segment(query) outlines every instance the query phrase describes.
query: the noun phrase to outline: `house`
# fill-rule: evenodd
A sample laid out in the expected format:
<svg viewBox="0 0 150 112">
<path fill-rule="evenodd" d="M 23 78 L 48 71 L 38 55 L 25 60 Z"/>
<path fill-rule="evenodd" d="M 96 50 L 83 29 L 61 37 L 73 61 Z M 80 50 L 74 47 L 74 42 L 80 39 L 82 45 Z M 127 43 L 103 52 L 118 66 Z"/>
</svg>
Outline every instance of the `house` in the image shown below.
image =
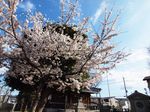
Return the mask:
<svg viewBox="0 0 150 112">
<path fill-rule="evenodd" d="M 90 100 L 91 100 L 89 108 L 91 109 L 89 110 L 100 110 L 100 109 L 102 106 L 101 98 L 99 97 L 91 97 Z"/>
<path fill-rule="evenodd" d="M 80 110 L 78 111 L 86 110 L 90 109 L 91 105 L 90 107 L 91 101 L 91 94 L 96 94 L 102 90 L 99 88 L 90 88 L 89 90 L 85 89 L 83 90 L 79 93 L 70 92 L 66 93 L 55 92 L 55 94 L 52 94 L 50 98 L 45 107 L 45 111 L 48 112 L 64 111 L 65 110 L 69 112 L 75 112 L 76 109 Z"/>
<path fill-rule="evenodd" d="M 107 105 L 117 107 L 119 106 L 119 102 L 118 101 L 116 98 L 112 96 L 113 97 L 105 97 L 101 98 L 102 102 L 103 105 Z"/>
<path fill-rule="evenodd" d="M 104 98 L 98 97 L 91 97 L 91 106 L 92 104 L 94 108 L 100 110 L 100 112 L 110 112 L 112 108 L 117 108 L 119 106 L 118 101 L 114 98 L 116 97 L 102 97 Z"/>
<path fill-rule="evenodd" d="M 119 106 L 116 108 L 121 111 L 123 110 L 127 110 L 131 108 L 130 107 L 128 99 L 125 97 L 116 97 L 116 101 L 117 99 L 118 101 Z"/>
<path fill-rule="evenodd" d="M 105 112 L 109 110 L 115 109 L 117 111 L 121 111 L 130 109 L 129 108 L 129 102 L 127 98 L 125 97 L 117 97 L 114 96 L 110 97 L 105 97 L 101 98 L 101 103 L 102 105 L 100 109 L 102 112 Z"/>
<path fill-rule="evenodd" d="M 135 91 L 135 92 L 128 96 L 128 98 L 130 102 L 131 108 L 131 112 L 150 112 L 150 96 L 143 94 L 137 91 Z"/>
</svg>

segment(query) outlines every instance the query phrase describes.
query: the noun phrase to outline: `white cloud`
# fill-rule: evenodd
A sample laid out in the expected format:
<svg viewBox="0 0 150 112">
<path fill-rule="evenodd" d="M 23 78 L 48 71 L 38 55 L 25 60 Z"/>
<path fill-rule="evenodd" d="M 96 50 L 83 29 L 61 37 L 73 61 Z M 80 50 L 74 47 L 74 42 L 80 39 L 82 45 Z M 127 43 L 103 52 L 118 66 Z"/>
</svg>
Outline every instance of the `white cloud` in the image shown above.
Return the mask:
<svg viewBox="0 0 150 112">
<path fill-rule="evenodd" d="M 138 90 L 140 92 L 145 93 L 144 87 L 145 88 L 147 88 L 147 84 L 145 80 L 144 82 L 143 79 L 145 76 L 150 76 L 150 69 L 148 68 L 148 64 L 146 67 L 146 64 L 149 58 L 149 56 L 147 52 L 147 49 L 136 49 L 138 50 L 134 50 L 134 52 L 129 56 L 127 61 L 119 65 L 118 68 L 111 70 L 110 73 L 112 75 L 108 75 L 110 86 L 111 91 L 111 95 L 115 95 L 113 96 L 119 95 L 123 96 L 125 94 L 124 91 L 123 77 L 125 78 L 127 90 L 128 90 L 128 96 L 136 90 Z M 103 96 L 108 93 L 106 83 L 107 85 L 107 76 L 105 75 L 104 74 L 102 84 L 101 86 L 103 90 L 104 95 Z"/>
<path fill-rule="evenodd" d="M 127 30 L 126 40 L 127 39 L 129 40 L 127 41 L 125 40 L 126 43 L 125 43 L 128 49 L 134 49 L 129 53 L 133 53 L 129 56 L 128 56 L 126 61 L 124 61 L 117 66 L 117 68 L 110 71 L 112 75 L 109 75 L 109 79 L 111 95 L 115 95 L 113 96 L 120 95 L 125 95 L 123 81 L 123 77 L 125 77 L 127 89 L 128 89 L 128 96 L 136 90 L 141 91 L 139 92 L 145 93 L 144 88 L 147 88 L 147 84 L 145 80 L 144 82 L 143 79 L 145 76 L 150 76 L 150 68 L 148 65 L 148 60 L 150 60 L 150 54 L 148 54 L 147 49 L 147 48 L 149 45 L 150 41 L 149 36 L 150 38 L 150 31 L 149 33 L 150 25 L 149 23 L 150 17 L 148 14 L 150 10 L 150 2 L 149 0 L 145 0 L 145 2 L 134 2 L 137 0 L 135 0 L 129 3 L 131 5 L 126 5 L 125 14 L 125 19 L 123 19 L 123 23 L 121 29 L 126 30 Z M 102 89 L 103 94 L 101 95 L 105 96 L 108 94 L 107 85 L 107 78 L 108 77 L 104 76 L 102 84 L 100 86 Z"/>
<path fill-rule="evenodd" d="M 120 63 L 119 65 L 123 65 L 128 64 L 129 65 L 130 64 L 142 62 L 147 62 L 150 57 L 148 53 L 146 48 L 142 48 L 144 49 L 133 50 L 131 53 L 131 55 L 130 55 L 126 58 L 127 60 Z"/>
<path fill-rule="evenodd" d="M 96 23 L 101 15 L 105 9 L 106 7 L 107 9 L 108 3 L 107 5 L 106 1 L 103 1 L 100 5 L 96 12 L 96 14 L 95 12 L 93 19 L 94 17 L 93 24 L 97 24 Z"/>
<path fill-rule="evenodd" d="M 138 87 L 142 87 L 146 86 L 144 84 L 143 79 L 145 76 L 149 76 L 150 72 L 150 71 L 147 66 L 146 68 L 145 66 L 148 62 L 149 57 L 150 57 L 147 52 L 147 49 L 137 49 L 139 50 L 134 50 L 134 51 L 127 59 L 127 61 L 122 63 L 121 65 L 125 65 L 127 66 L 125 69 L 125 66 L 122 66 L 123 70 L 122 71 L 119 67 L 119 69 L 115 69 L 111 71 L 112 75 L 111 74 L 110 79 L 116 81 L 114 82 L 119 82 L 117 81 L 122 80 L 122 77 L 124 77 L 129 81 L 128 84 L 129 87 L 133 87 L 134 88 Z M 136 65 L 138 65 L 138 68 L 136 68 Z"/>
<path fill-rule="evenodd" d="M 129 2 L 127 7 L 126 8 L 129 14 L 130 14 L 131 12 L 132 16 L 130 16 L 126 22 L 125 23 L 124 25 L 123 23 L 123 29 L 134 26 L 136 24 L 141 22 L 143 18 L 146 18 L 145 15 L 146 17 L 148 12 L 149 14 L 149 8 L 150 10 L 149 4 L 150 6 L 150 1 L 148 0 L 144 0 L 146 1 L 141 3 L 142 4 L 138 4 L 134 1 L 131 1 Z M 141 2 L 137 2 L 139 3 Z"/>
<path fill-rule="evenodd" d="M 18 6 L 21 8 L 25 10 L 26 11 L 30 11 L 34 9 L 35 9 L 35 7 L 33 3 L 29 1 L 25 2 L 23 2 Z"/>
<path fill-rule="evenodd" d="M 123 71 L 119 71 L 115 70 L 111 71 L 111 75 L 108 75 L 109 83 L 111 94 L 111 96 L 124 96 L 125 94 L 124 89 L 123 76 L 125 79 L 126 87 L 128 92 L 128 96 L 129 95 L 135 91 L 136 90 L 138 90 L 140 92 L 145 93 L 144 87 L 145 88 L 147 88 L 147 84 L 145 80 L 144 82 L 143 79 L 145 76 L 149 76 L 150 71 L 145 69 L 141 70 L 131 69 L 130 69 Z M 102 96 L 106 96 L 108 94 L 107 85 L 107 78 L 105 75 L 103 81 L 100 86 L 102 89 Z"/>
<path fill-rule="evenodd" d="M 145 46 L 145 50 L 150 44 L 150 31 L 149 33 L 150 25 L 150 21 L 149 23 L 150 17 L 149 13 L 150 11 L 150 0 L 145 0 L 144 2 L 135 0 L 131 0 L 133 1 L 128 1 L 130 2 L 126 5 L 121 18 L 123 18 L 122 24 L 120 25 L 120 29 L 124 31 L 126 36 L 125 38 L 129 40 L 127 44 L 128 44 L 127 46 L 131 48 L 144 48 Z"/>
<path fill-rule="evenodd" d="M 134 52 L 132 52 L 134 53 L 130 55 L 128 59 L 129 62 L 136 62 L 137 64 L 137 61 L 148 61 L 146 60 L 150 57 L 149 56 L 147 52 L 147 49 L 145 48 L 146 49 L 141 49 Z"/>
<path fill-rule="evenodd" d="M 143 79 L 144 77 L 149 75 L 150 71 L 150 70 L 143 69 L 139 69 L 139 70 L 132 68 L 134 69 L 123 70 L 125 71 L 119 71 L 115 70 L 111 71 L 111 74 L 113 74 L 109 76 L 111 80 L 113 80 L 115 82 L 122 81 L 123 79 L 124 76 L 127 82 L 127 86 L 128 86 L 132 87 L 136 89 L 138 87 L 143 87 Z"/>
</svg>

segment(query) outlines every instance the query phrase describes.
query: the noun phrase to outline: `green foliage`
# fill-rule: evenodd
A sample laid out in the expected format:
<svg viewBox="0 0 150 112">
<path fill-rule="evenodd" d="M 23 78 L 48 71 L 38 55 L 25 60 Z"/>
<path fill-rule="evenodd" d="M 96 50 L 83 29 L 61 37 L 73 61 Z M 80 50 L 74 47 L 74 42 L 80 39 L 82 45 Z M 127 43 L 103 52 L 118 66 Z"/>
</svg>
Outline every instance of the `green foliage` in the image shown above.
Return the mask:
<svg viewBox="0 0 150 112">
<path fill-rule="evenodd" d="M 83 72 L 81 76 L 81 80 L 84 81 L 85 81 L 90 78 L 90 77 L 89 73 L 85 72 Z"/>
<path fill-rule="evenodd" d="M 63 35 L 66 35 L 73 39 L 74 35 L 79 33 L 83 35 L 82 36 L 85 38 L 89 38 L 88 37 L 86 34 L 82 34 L 81 32 L 77 30 L 77 31 L 72 28 L 76 27 L 74 28 L 78 27 L 76 25 L 70 26 L 69 26 L 65 24 L 62 25 L 54 23 L 55 24 L 47 24 L 51 26 L 55 29 L 55 31 L 61 34 L 63 33 Z"/>
<path fill-rule="evenodd" d="M 30 92 L 35 90 L 36 89 L 35 86 L 31 86 L 30 84 L 26 84 L 24 83 L 19 79 L 23 78 L 21 76 L 17 77 L 8 76 L 10 77 L 5 77 L 5 81 L 7 85 L 13 89 L 15 89 L 19 91 L 26 92 Z"/>
</svg>

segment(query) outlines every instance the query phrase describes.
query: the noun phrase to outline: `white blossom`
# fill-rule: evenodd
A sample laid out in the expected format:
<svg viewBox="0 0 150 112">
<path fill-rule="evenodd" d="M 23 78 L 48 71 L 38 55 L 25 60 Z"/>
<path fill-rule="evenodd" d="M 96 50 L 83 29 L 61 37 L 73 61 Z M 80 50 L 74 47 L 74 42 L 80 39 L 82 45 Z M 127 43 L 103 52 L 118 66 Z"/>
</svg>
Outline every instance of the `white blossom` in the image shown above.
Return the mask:
<svg viewBox="0 0 150 112">
<path fill-rule="evenodd" d="M 111 44 L 111 39 L 118 34 L 112 29 L 115 21 L 111 23 L 107 24 L 109 20 L 105 21 L 105 24 L 102 24 L 102 28 L 100 33 L 95 32 L 91 33 L 91 29 L 88 24 L 88 18 L 86 18 L 77 23 L 77 25 L 71 24 L 74 18 L 77 14 L 75 5 L 67 1 L 61 0 L 62 8 L 68 4 L 70 4 L 62 10 L 62 14 L 61 21 L 57 23 L 48 22 L 45 25 L 45 17 L 39 12 L 35 13 L 35 16 L 31 15 L 30 18 L 27 18 L 22 27 L 20 23 L 15 14 L 16 8 L 18 4 L 19 0 L 16 0 L 13 8 L 10 9 L 5 1 L 0 2 L 4 7 L 0 7 L 0 13 L 2 18 L 3 18 L 0 22 L 0 28 L 4 33 L 1 38 L 3 39 L 1 52 L 2 52 L 1 57 L 2 62 L 10 60 L 7 66 L 7 68 L 9 64 L 9 70 L 6 74 L 7 77 L 11 76 L 20 77 L 21 82 L 35 85 L 39 81 L 43 80 L 42 82 L 48 87 L 58 86 L 57 90 L 62 90 L 69 87 L 73 90 L 77 90 L 78 91 L 82 88 L 87 88 L 101 79 L 101 74 L 113 68 L 115 64 L 121 61 L 126 55 L 122 52 L 113 50 L 115 46 Z M 82 77 L 84 73 L 90 76 L 90 70 L 94 71 L 94 77 L 87 78 L 83 79 Z M 7 10 L 7 15 L 5 14 L 3 10 Z M 13 0 L 9 1 L 13 3 Z M 71 12 L 65 12 L 69 10 Z M 106 17 L 110 17 L 108 14 Z"/>
</svg>

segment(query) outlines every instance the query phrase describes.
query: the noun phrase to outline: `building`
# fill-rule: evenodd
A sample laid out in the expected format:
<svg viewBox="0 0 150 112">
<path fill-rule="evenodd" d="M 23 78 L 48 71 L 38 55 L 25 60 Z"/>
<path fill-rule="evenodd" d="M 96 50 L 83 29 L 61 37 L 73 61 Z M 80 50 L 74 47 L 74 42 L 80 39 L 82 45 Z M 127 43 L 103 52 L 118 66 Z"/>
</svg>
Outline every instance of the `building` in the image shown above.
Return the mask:
<svg viewBox="0 0 150 112">
<path fill-rule="evenodd" d="M 129 109 L 128 99 L 125 97 L 117 97 L 113 96 L 111 97 L 105 97 L 101 98 L 101 103 L 102 107 L 101 105 L 100 110 L 103 112 L 107 112 L 105 111 L 116 109 L 114 110 L 121 112 L 119 111 L 124 111 Z"/>
<path fill-rule="evenodd" d="M 90 110 L 100 110 L 101 107 L 102 109 L 102 105 L 101 98 L 99 97 L 91 97 L 90 100 L 90 107 L 89 105 Z"/>
<path fill-rule="evenodd" d="M 48 112 L 54 112 L 61 111 L 63 112 L 65 110 L 69 112 L 75 112 L 78 108 L 78 112 L 79 111 L 89 110 L 91 107 L 91 94 L 96 94 L 102 90 L 99 88 L 90 88 L 90 90 L 86 90 L 86 89 L 83 90 L 79 93 L 75 93 L 71 92 L 65 93 L 55 92 L 55 94 L 52 94 L 51 97 L 47 103 L 45 107 L 45 111 Z"/>
<path fill-rule="evenodd" d="M 130 107 L 129 102 L 127 98 L 125 97 L 115 97 L 117 101 L 118 99 L 118 105 L 120 105 L 116 108 L 119 110 L 122 111 L 125 110 L 123 111 L 128 110 L 130 109 Z"/>
<path fill-rule="evenodd" d="M 118 107 L 119 105 L 119 104 L 118 100 L 114 97 L 104 97 L 102 98 L 101 99 L 103 105 L 105 105 L 103 106 L 108 105 L 112 107 L 113 106 L 114 107 Z"/>
<path fill-rule="evenodd" d="M 137 91 L 134 92 L 134 93 L 128 96 L 128 98 L 130 102 L 131 108 L 131 112 L 150 112 L 150 96 L 143 94 Z"/>
</svg>

